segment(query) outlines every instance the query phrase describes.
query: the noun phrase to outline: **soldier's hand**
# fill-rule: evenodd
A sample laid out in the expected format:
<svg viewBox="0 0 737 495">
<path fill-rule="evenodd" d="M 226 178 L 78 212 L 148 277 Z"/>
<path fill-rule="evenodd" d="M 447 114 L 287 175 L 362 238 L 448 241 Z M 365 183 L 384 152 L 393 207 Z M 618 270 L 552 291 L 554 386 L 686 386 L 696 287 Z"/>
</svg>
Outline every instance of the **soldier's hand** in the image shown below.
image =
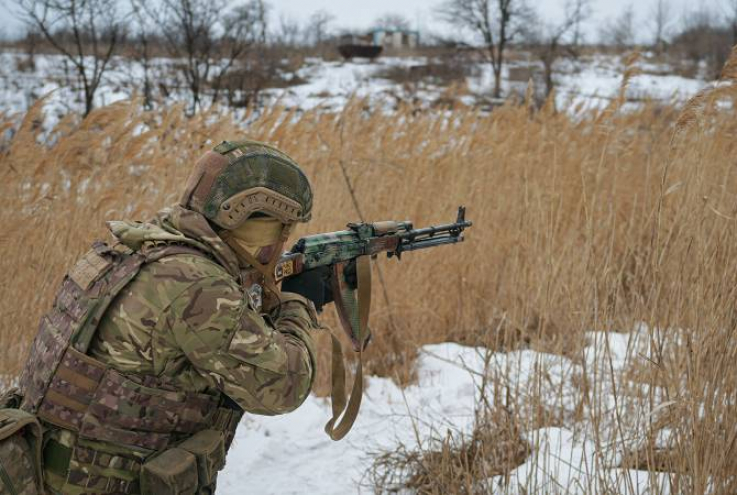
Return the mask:
<svg viewBox="0 0 737 495">
<path fill-rule="evenodd" d="M 332 286 L 332 278 L 333 269 L 329 266 L 324 266 L 303 272 L 295 276 L 287 278 L 283 281 L 281 290 L 284 292 L 289 292 L 298 294 L 312 301 L 318 311 L 321 311 L 324 305 L 334 301 Z M 346 285 L 354 291 L 357 287 L 357 279 L 356 264 L 355 260 L 351 260 L 346 264 L 343 274 Z"/>
<path fill-rule="evenodd" d="M 321 311 L 324 305 L 334 301 L 331 282 L 332 269 L 328 265 L 303 272 L 297 275 L 288 278 L 283 281 L 281 289 L 284 292 L 296 293 L 312 301 L 317 311 Z"/>
</svg>

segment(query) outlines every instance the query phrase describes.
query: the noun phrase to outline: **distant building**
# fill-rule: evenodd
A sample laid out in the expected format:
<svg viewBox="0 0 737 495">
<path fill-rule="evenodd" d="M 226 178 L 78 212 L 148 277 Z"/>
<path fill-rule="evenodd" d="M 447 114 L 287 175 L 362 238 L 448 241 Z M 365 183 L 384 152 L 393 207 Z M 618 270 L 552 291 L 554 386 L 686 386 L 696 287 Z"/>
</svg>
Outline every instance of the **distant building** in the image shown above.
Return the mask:
<svg viewBox="0 0 737 495">
<path fill-rule="evenodd" d="M 363 34 L 347 33 L 339 37 L 339 43 L 344 44 L 381 46 L 386 49 L 415 49 L 419 44 L 419 32 L 415 31 L 397 29 L 375 28 Z"/>
<path fill-rule="evenodd" d="M 387 50 L 414 50 L 419 44 L 419 33 L 415 31 L 396 29 L 376 28 L 362 34 L 346 33 L 338 37 L 338 50 L 345 59 L 349 60 L 355 57 L 364 58 L 375 59 Z"/>
<path fill-rule="evenodd" d="M 338 39 L 340 44 L 349 45 L 374 45 L 374 37 L 370 34 L 361 35 L 350 33 L 341 35 Z"/>
<path fill-rule="evenodd" d="M 374 45 L 378 45 L 388 49 L 413 49 L 417 47 L 419 43 L 419 31 L 385 28 L 375 28 L 368 33 L 372 37 Z"/>
</svg>

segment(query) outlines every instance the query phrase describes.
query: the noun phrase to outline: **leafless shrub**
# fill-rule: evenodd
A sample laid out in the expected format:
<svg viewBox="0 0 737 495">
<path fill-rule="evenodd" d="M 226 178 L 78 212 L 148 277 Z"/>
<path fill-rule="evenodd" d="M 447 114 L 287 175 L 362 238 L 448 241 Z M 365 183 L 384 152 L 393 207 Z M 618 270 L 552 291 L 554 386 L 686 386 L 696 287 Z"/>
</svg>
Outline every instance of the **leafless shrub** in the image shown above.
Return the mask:
<svg viewBox="0 0 737 495">
<path fill-rule="evenodd" d="M 37 30 L 54 49 L 64 56 L 66 62 L 72 65 L 83 93 L 86 115 L 92 110 L 96 93 L 106 72 L 126 25 L 127 18 L 119 11 L 116 0 L 15 0 L 26 22 L 33 31 Z"/>
<path fill-rule="evenodd" d="M 419 494 L 483 494 L 492 492 L 490 477 L 507 474 L 524 462 L 529 453 L 529 445 L 522 437 L 518 426 L 510 413 L 501 409 L 489 412 L 479 419 L 470 435 L 447 430 L 444 434 L 436 434 L 424 440 L 421 446 L 414 448 L 401 445 L 394 451 L 377 454 L 368 476 L 373 487 L 379 494 L 407 489 Z"/>
<path fill-rule="evenodd" d="M 454 54 L 430 61 L 426 64 L 408 66 L 389 66 L 377 72 L 375 77 L 386 79 L 396 83 L 405 85 L 415 91 L 420 83 L 432 84 L 440 86 L 447 86 L 454 83 L 465 82 L 466 78 L 475 74 L 474 67 L 467 58 Z"/>
<path fill-rule="evenodd" d="M 238 65 L 231 70 L 219 81 L 220 89 L 225 95 L 228 105 L 236 108 L 253 106 L 260 109 L 259 97 L 265 89 L 279 89 L 306 83 L 307 82 L 296 74 L 297 68 L 303 61 L 300 57 L 294 61 L 291 60 L 291 50 L 279 47 L 263 47 L 259 50 L 250 52 L 240 58 Z"/>
<path fill-rule="evenodd" d="M 627 4 L 619 15 L 602 26 L 599 34 L 601 42 L 608 45 L 614 46 L 620 49 L 625 49 L 632 48 L 635 43 L 636 20 L 633 4 Z"/>
<path fill-rule="evenodd" d="M 537 18 L 538 29 L 528 30 L 527 40 L 534 54 L 543 63 L 543 78 L 545 86 L 545 96 L 548 97 L 552 92 L 555 86 L 553 76 L 554 66 L 557 60 L 564 56 L 577 57 L 579 48 L 578 43 L 578 35 L 581 24 L 590 16 L 590 2 L 586 0 L 571 0 L 566 3 L 563 19 L 556 23 L 545 22 Z"/>
<path fill-rule="evenodd" d="M 272 45 L 295 49 L 301 45 L 306 44 L 307 38 L 307 31 L 301 25 L 299 21 L 285 14 L 280 14 L 276 32 L 272 36 Z"/>
<path fill-rule="evenodd" d="M 36 27 L 29 27 L 21 40 L 21 45 L 25 53 L 25 57 L 19 60 L 18 63 L 17 69 L 22 72 L 31 72 L 36 70 L 36 55 L 43 38 L 43 36 Z"/>
<path fill-rule="evenodd" d="M 431 434 L 422 436 L 415 427 L 415 447 L 400 444 L 393 450 L 374 454 L 374 462 L 366 474 L 371 484 L 378 493 L 385 493 L 406 490 L 420 494 L 483 494 L 492 492 L 492 478 L 501 475 L 506 475 L 526 461 L 531 448 L 523 437 L 517 414 L 504 405 L 492 395 L 488 380 L 491 372 L 488 365 L 493 351 L 487 350 L 485 354 L 486 365 L 482 378 L 477 385 L 478 389 L 477 407 L 472 431 L 468 433 L 447 429 L 443 432 L 433 429 Z"/>
<path fill-rule="evenodd" d="M 733 44 L 730 28 L 721 24 L 713 12 L 704 6 L 699 9 L 685 16 L 681 27 L 677 33 L 673 36 L 671 52 L 682 59 L 687 60 L 697 69 L 702 62 L 707 68 L 700 75 L 709 79 L 717 78 L 722 67 L 728 58 L 730 49 Z"/>
<path fill-rule="evenodd" d="M 211 104 L 217 102 L 223 88 L 223 80 L 245 55 L 250 47 L 257 43 L 264 45 L 266 34 L 266 4 L 261 0 L 253 0 L 230 9 L 224 0 L 164 0 L 159 7 L 147 3 L 148 12 L 156 19 L 159 30 L 164 35 L 170 56 L 174 58 L 191 94 L 191 111 L 193 112 L 202 106 L 203 94 L 210 89 Z"/>
<path fill-rule="evenodd" d="M 530 18 L 530 11 L 523 0 L 446 0 L 438 6 L 437 13 L 440 19 L 457 28 L 469 30 L 481 43 L 483 53 L 491 68 L 494 75 L 494 85 L 493 94 L 495 98 L 501 98 L 501 79 L 502 69 L 505 63 L 506 50 L 510 42 L 523 33 Z"/>
<path fill-rule="evenodd" d="M 324 57 L 327 51 L 331 48 L 328 43 L 331 33 L 331 26 L 335 19 L 333 15 L 327 11 L 321 9 L 316 11 L 310 16 L 306 31 L 306 36 L 308 40 L 317 51 Z"/>
<path fill-rule="evenodd" d="M 649 22 L 651 30 L 653 46 L 658 53 L 664 51 L 666 45 L 672 28 L 673 14 L 672 9 L 667 0 L 657 0 L 650 10 L 650 18 Z"/>
</svg>

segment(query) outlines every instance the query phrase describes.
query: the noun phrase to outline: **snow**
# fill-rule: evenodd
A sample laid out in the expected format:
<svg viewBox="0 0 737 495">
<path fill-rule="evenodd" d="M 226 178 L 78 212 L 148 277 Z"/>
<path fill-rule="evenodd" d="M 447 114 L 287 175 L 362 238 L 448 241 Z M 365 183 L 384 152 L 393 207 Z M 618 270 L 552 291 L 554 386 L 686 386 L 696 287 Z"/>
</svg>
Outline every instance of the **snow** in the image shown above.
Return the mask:
<svg viewBox="0 0 737 495">
<path fill-rule="evenodd" d="M 421 378 L 418 384 L 403 391 L 389 379 L 369 377 L 360 414 L 351 432 L 343 441 L 333 443 L 322 430 L 331 413 L 328 400 L 311 396 L 295 413 L 277 417 L 246 417 L 238 430 L 225 470 L 220 476 L 218 486 L 225 495 L 242 493 L 244 479 L 248 479 L 248 491 L 255 493 L 295 493 L 345 494 L 361 492 L 362 477 L 372 461 L 368 453 L 391 448 L 398 442 L 415 443 L 415 427 L 421 436 L 431 425 L 430 421 L 444 422 L 467 431 L 473 424 L 474 384 L 472 375 L 457 365 L 463 362 L 473 365 L 479 364 L 477 350 L 451 344 L 428 346 L 423 349 L 418 366 Z M 428 356 L 425 351 L 441 353 L 440 358 Z M 414 417 L 415 411 L 423 411 L 425 417 Z"/>
<path fill-rule="evenodd" d="M 308 59 L 305 65 L 296 74 L 308 83 L 280 90 L 267 90 L 266 94 L 274 100 L 289 107 L 298 107 L 304 110 L 318 108 L 334 110 L 340 110 L 351 97 L 370 98 L 397 90 L 397 85 L 389 81 L 376 77 L 380 72 L 391 67 L 408 67 L 425 63 L 419 58 L 398 58 L 386 57 L 373 62 L 362 60 L 348 62 L 332 61 L 324 61 L 320 59 Z"/>
<path fill-rule="evenodd" d="M 564 108 L 581 104 L 588 108 L 602 108 L 619 94 L 624 67 L 622 61 L 615 57 L 608 57 L 600 55 L 574 62 L 563 63 L 557 78 L 558 85 L 556 102 L 559 107 Z M 666 103 L 682 102 L 693 96 L 706 84 L 703 80 L 688 78 L 672 74 L 672 70 L 668 65 L 642 62 L 635 65 L 643 72 L 631 78 L 625 95 L 628 100 L 643 100 L 650 99 Z"/>
<path fill-rule="evenodd" d="M 516 408 L 524 408 L 533 394 L 545 398 L 547 406 L 568 413 L 563 426 L 530 429 L 523 434 L 533 450 L 526 462 L 511 472 L 505 486 L 503 476 L 491 480 L 498 493 L 594 493 L 609 490 L 618 493 L 667 493 L 667 475 L 618 468 L 622 447 L 645 437 L 646 425 L 641 422 L 616 426 L 603 420 L 594 430 L 593 417 L 612 417 L 617 410 L 642 418 L 655 414 L 646 401 L 624 399 L 625 392 L 618 390 L 616 403 L 607 373 L 612 374 L 622 383 L 629 369 L 648 356 L 649 329 L 641 326 L 628 333 L 589 332 L 582 359 L 578 363 L 566 357 L 527 350 L 498 353 L 451 343 L 424 346 L 420 349 L 417 366 L 418 382 L 402 390 L 389 379 L 369 377 L 361 411 L 352 431 L 340 442 L 332 442 L 322 430 L 330 414 L 329 401 L 311 395 L 302 407 L 289 415 L 275 417 L 246 416 L 240 426 L 225 469 L 220 478 L 218 491 L 226 495 L 242 493 L 279 494 L 317 493 L 326 494 L 374 493 L 365 476 L 375 453 L 392 449 L 401 444 L 411 446 L 423 442 L 431 432 L 450 430 L 469 433 L 473 428 L 474 408 L 484 373 L 491 379 L 505 380 L 517 394 Z M 581 392 L 574 384 L 575 374 L 599 377 L 601 387 L 591 405 L 586 405 L 582 420 L 575 420 L 572 412 L 581 399 Z"/>
<path fill-rule="evenodd" d="M 359 59 L 347 62 L 308 58 L 294 74 L 284 74 L 285 79 L 298 78 L 306 83 L 284 88 L 265 88 L 260 95 L 260 103 L 267 106 L 277 104 L 305 111 L 315 109 L 339 112 L 352 97 L 366 98 L 374 105 L 391 111 L 401 101 L 411 101 L 428 107 L 446 95 L 448 88 L 426 80 L 408 85 L 382 78 L 382 74 L 391 69 L 416 67 L 440 62 L 431 58 L 418 57 L 382 57 L 372 62 Z M 22 53 L 8 51 L 0 53 L 0 113 L 22 113 L 41 96 L 48 95 L 45 105 L 49 127 L 70 111 L 84 109 L 74 70 L 61 56 L 41 54 L 35 56 L 35 67 L 28 67 L 28 57 Z M 608 104 L 619 92 L 623 70 L 623 57 L 610 55 L 596 55 L 574 60 L 561 60 L 556 65 L 557 105 L 561 108 L 573 108 L 580 104 L 586 108 L 600 108 Z M 687 100 L 705 85 L 705 81 L 674 75 L 668 64 L 652 62 L 646 59 L 637 64 L 643 73 L 632 78 L 626 94 L 628 99 L 635 102 L 650 99 L 667 103 Z M 94 101 L 98 107 L 140 95 L 143 81 L 143 67 L 138 61 L 114 57 Z M 181 101 L 189 101 L 185 85 L 174 68 L 175 61 L 168 59 L 152 59 L 150 63 L 151 80 L 155 82 L 154 93 L 166 106 Z M 467 105 L 488 104 L 494 79 L 488 64 L 473 63 L 464 90 L 458 94 L 458 100 Z M 504 71 L 502 85 L 505 94 L 525 95 L 527 81 L 509 81 L 510 69 L 531 68 L 539 75 L 541 67 L 534 59 L 510 61 Z M 540 81 L 535 82 L 537 93 L 541 95 L 544 89 Z M 160 87 L 166 87 L 167 97 L 160 95 Z"/>
<path fill-rule="evenodd" d="M 669 493 L 667 476 L 662 473 L 650 473 L 643 471 L 613 468 L 601 465 L 596 459 L 596 445 L 590 440 L 577 440 L 572 432 L 563 428 L 551 427 L 541 429 L 528 436 L 531 443 L 537 446 L 535 454 L 526 462 L 510 473 L 509 477 L 511 481 L 508 487 L 504 487 L 503 476 L 494 477 L 493 486 L 498 487 L 501 493 L 509 494 L 548 493 L 584 494 L 599 493 L 616 493 L 622 495 L 656 493 L 664 495 Z"/>
</svg>

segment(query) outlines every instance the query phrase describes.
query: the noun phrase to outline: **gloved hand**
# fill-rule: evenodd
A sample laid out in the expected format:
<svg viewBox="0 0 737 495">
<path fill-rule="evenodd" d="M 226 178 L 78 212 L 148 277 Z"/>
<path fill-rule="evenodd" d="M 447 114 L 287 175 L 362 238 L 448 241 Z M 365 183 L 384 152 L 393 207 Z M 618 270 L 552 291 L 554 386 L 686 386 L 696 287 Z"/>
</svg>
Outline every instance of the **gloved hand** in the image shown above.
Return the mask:
<svg viewBox="0 0 737 495">
<path fill-rule="evenodd" d="M 282 283 L 281 291 L 286 292 L 295 293 L 300 295 L 313 302 L 317 311 L 322 311 L 323 306 L 334 300 L 331 282 L 332 267 L 327 266 L 322 266 L 285 279 Z"/>
<path fill-rule="evenodd" d="M 303 272 L 295 276 L 285 279 L 282 283 L 281 291 L 285 292 L 289 292 L 298 294 L 312 301 L 318 311 L 322 311 L 323 306 L 334 301 L 331 277 L 333 270 L 331 266 L 324 266 Z M 356 263 L 352 259 L 346 266 L 344 270 L 344 277 L 347 286 L 353 289 L 357 289 L 357 282 Z"/>
</svg>

